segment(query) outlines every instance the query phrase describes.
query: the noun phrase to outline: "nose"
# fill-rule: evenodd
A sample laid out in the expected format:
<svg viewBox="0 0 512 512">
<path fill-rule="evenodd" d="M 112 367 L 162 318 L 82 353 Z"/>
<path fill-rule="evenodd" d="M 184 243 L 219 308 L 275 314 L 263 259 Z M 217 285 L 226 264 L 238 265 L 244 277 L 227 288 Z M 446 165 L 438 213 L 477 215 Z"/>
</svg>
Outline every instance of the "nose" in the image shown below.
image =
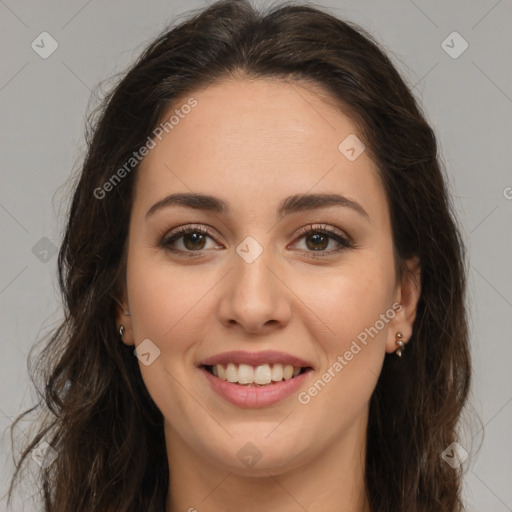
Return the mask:
<svg viewBox="0 0 512 512">
<path fill-rule="evenodd" d="M 284 328 L 290 322 L 291 308 L 290 299 L 292 295 L 279 272 L 279 266 L 268 250 L 264 250 L 260 256 L 250 263 L 246 261 L 234 251 L 233 262 L 234 266 L 223 281 L 222 295 L 219 302 L 218 313 L 220 320 L 225 327 L 231 329 L 236 328 L 246 333 L 257 334 L 267 334 L 271 331 Z"/>
</svg>

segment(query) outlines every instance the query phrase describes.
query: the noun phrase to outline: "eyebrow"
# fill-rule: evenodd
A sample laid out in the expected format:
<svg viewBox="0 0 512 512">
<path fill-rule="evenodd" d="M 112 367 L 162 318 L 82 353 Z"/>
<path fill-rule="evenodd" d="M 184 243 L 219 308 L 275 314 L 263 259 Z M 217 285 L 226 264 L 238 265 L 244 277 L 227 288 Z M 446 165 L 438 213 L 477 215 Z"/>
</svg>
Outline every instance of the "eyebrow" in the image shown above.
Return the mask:
<svg viewBox="0 0 512 512">
<path fill-rule="evenodd" d="M 298 194 L 290 196 L 283 200 L 278 207 L 278 214 L 282 217 L 294 213 L 307 210 L 312 210 L 335 206 L 347 207 L 355 211 L 365 218 L 369 221 L 369 216 L 365 209 L 358 203 L 342 195 L 336 194 L 326 194 L 318 193 L 304 195 Z M 147 218 L 162 209 L 174 206 L 182 206 L 197 210 L 208 211 L 221 214 L 230 214 L 230 209 L 228 203 L 219 198 L 209 195 L 194 193 L 176 193 L 167 196 L 155 203 L 146 213 Z"/>
</svg>

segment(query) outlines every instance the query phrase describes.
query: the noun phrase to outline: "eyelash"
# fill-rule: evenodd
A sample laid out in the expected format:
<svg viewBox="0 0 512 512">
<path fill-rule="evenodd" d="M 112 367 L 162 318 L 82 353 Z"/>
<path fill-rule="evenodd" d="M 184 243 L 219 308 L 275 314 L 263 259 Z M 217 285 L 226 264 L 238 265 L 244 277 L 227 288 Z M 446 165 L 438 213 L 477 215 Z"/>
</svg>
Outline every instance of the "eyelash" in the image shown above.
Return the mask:
<svg viewBox="0 0 512 512">
<path fill-rule="evenodd" d="M 356 247 L 352 241 L 324 225 L 314 225 L 312 224 L 299 230 L 297 240 L 303 238 L 308 235 L 315 234 L 321 234 L 327 236 L 339 243 L 341 247 L 337 249 L 329 251 L 305 251 L 314 258 L 322 258 L 339 253 L 347 249 L 355 249 Z M 213 239 L 211 232 L 203 226 L 199 225 L 189 225 L 180 227 L 168 234 L 162 237 L 158 245 L 168 251 L 182 256 L 186 254 L 190 257 L 196 257 L 196 252 L 199 257 L 204 250 L 190 251 L 192 250 L 183 250 L 172 247 L 172 244 L 187 234 L 198 233 L 209 237 Z"/>
</svg>

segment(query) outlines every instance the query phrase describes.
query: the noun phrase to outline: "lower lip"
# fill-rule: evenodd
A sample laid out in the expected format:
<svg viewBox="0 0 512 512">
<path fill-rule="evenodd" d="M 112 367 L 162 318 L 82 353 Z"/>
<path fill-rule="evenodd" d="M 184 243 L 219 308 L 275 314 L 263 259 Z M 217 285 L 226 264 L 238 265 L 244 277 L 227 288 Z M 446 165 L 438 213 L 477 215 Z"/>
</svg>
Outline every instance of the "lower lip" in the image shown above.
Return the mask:
<svg viewBox="0 0 512 512">
<path fill-rule="evenodd" d="M 237 406 L 247 408 L 263 408 L 275 404 L 289 396 L 298 390 L 308 376 L 311 370 L 306 371 L 293 378 L 265 386 L 246 386 L 232 383 L 223 380 L 215 376 L 203 367 L 200 368 L 205 375 L 213 389 L 226 400 Z"/>
</svg>

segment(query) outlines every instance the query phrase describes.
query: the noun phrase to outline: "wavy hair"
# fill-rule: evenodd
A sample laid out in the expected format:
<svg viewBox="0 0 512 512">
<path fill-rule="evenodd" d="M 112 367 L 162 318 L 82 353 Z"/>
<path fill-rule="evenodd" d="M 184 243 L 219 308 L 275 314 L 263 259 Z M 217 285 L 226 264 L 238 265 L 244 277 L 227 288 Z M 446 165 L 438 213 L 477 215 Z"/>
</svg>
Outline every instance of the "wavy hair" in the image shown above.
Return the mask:
<svg viewBox="0 0 512 512">
<path fill-rule="evenodd" d="M 19 455 L 9 491 L 9 498 L 29 455 L 44 439 L 57 451 L 57 459 L 38 473 L 45 512 L 110 512 L 163 511 L 169 482 L 162 415 L 145 388 L 133 349 L 120 343 L 114 320 L 126 268 L 127 237 L 137 166 L 101 200 L 94 193 L 145 143 L 175 100 L 202 88 L 234 77 L 273 78 L 318 85 L 354 121 L 377 168 L 388 200 L 397 270 L 404 273 L 406 257 L 417 255 L 421 265 L 421 291 L 412 336 L 401 360 L 388 353 L 369 405 L 365 485 L 372 512 L 458 512 L 464 510 L 461 497 L 462 469 L 455 470 L 440 458 L 444 449 L 457 439 L 457 428 L 469 391 L 471 368 L 465 300 L 465 251 L 439 158 L 436 137 L 407 85 L 377 42 L 363 29 L 315 7 L 285 3 L 260 13 L 247 0 L 223 0 L 191 15 L 153 40 L 108 94 L 91 117 L 86 134 L 87 149 L 74 189 L 58 259 L 58 277 L 65 315 L 62 324 L 51 333 L 35 365 L 41 380 L 40 403 L 18 417 L 10 430 L 33 409 L 45 415 Z"/>
</svg>

